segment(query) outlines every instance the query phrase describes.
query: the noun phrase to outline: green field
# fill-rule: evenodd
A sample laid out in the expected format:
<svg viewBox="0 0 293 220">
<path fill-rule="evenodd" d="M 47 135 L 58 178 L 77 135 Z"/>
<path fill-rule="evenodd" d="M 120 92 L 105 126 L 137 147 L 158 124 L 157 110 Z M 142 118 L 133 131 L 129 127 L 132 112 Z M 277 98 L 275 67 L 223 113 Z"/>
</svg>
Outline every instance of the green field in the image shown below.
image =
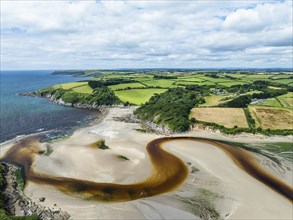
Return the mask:
<svg viewBox="0 0 293 220">
<path fill-rule="evenodd" d="M 271 79 L 275 80 L 276 79 L 280 79 L 291 78 L 293 75 L 291 74 L 278 74 L 269 78 L 271 78 Z"/>
<path fill-rule="evenodd" d="M 154 87 L 158 86 L 164 88 L 171 88 L 178 87 L 172 83 L 175 83 L 175 81 L 168 79 L 160 79 L 158 80 L 152 80 L 142 81 L 140 82 L 147 86 L 154 86 Z"/>
<path fill-rule="evenodd" d="M 231 87 L 229 86 L 239 85 L 248 84 L 251 82 L 243 81 L 228 81 L 230 82 L 217 83 L 220 85 L 226 86 Z"/>
<path fill-rule="evenodd" d="M 129 101 L 128 102 L 136 105 L 140 105 L 146 102 L 156 93 L 162 93 L 166 91 L 166 89 L 129 89 L 131 90 L 127 90 L 115 91 L 115 93 L 121 101 L 125 102 Z"/>
<path fill-rule="evenodd" d="M 86 85 L 82 85 L 84 86 L 80 86 L 72 88 L 72 90 L 73 90 L 80 93 L 92 93 L 93 91 L 93 90 L 90 86 Z"/>
<path fill-rule="evenodd" d="M 254 80 L 252 81 L 259 80 L 269 80 L 270 76 L 271 77 L 275 75 L 265 74 L 252 74 L 250 75 L 243 75 L 246 76 L 241 79 L 246 80 Z"/>
<path fill-rule="evenodd" d="M 87 82 L 69 82 L 71 83 L 66 83 L 59 85 L 64 89 L 70 89 L 81 86 L 86 85 L 87 85 Z"/>
<path fill-rule="evenodd" d="M 107 86 L 113 90 L 116 90 L 130 88 L 137 88 L 141 87 L 142 88 L 146 86 L 140 83 L 124 83 L 126 84 L 121 84 L 109 86 Z"/>
<path fill-rule="evenodd" d="M 282 106 L 292 108 L 293 106 L 293 92 L 288 92 L 290 93 L 280 96 L 277 97 L 277 98 L 282 105 Z"/>
<path fill-rule="evenodd" d="M 214 83 L 218 83 L 222 82 L 220 83 L 229 82 L 233 82 L 232 80 L 225 78 L 219 77 L 221 78 L 214 78 L 206 76 L 203 76 L 198 78 L 206 81 L 209 81 Z"/>
<path fill-rule="evenodd" d="M 292 79 L 276 79 L 278 80 L 273 80 L 273 82 L 275 82 L 283 84 L 288 84 L 292 83 Z"/>
<path fill-rule="evenodd" d="M 264 102 L 265 103 L 259 104 L 265 106 L 278 107 L 282 107 L 282 105 L 278 102 L 279 101 L 274 98 L 270 99 L 269 99 Z"/>
</svg>

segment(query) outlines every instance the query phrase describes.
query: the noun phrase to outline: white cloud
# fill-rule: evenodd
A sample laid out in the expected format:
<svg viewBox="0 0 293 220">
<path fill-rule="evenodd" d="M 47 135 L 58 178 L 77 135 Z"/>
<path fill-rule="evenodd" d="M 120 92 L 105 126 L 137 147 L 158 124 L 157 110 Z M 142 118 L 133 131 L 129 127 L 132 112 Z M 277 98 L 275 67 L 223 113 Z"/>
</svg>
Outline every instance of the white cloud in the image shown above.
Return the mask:
<svg viewBox="0 0 293 220">
<path fill-rule="evenodd" d="M 253 56 L 255 65 L 262 67 L 279 66 L 292 67 L 292 52 L 292 2 L 264 1 L 124 1 L 71 1 L 1 1 L 1 68 L 17 69 L 26 68 L 42 69 L 75 68 L 108 68 L 141 67 L 223 67 L 232 66 L 236 67 L 250 65 Z"/>
</svg>

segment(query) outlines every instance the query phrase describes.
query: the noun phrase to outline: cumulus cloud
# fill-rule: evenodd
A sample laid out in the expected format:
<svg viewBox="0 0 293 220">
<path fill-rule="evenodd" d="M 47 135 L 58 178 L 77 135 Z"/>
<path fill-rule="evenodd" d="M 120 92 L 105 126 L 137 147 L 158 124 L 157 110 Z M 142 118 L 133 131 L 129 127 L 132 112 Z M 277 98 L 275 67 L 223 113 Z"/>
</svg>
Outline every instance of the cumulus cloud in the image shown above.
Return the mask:
<svg viewBox="0 0 293 220">
<path fill-rule="evenodd" d="M 188 67 L 199 68 L 222 67 L 269 67 L 292 67 L 292 1 L 177 1 L 1 1 L 1 69 L 61 69 L 84 68 L 165 67 Z"/>
</svg>

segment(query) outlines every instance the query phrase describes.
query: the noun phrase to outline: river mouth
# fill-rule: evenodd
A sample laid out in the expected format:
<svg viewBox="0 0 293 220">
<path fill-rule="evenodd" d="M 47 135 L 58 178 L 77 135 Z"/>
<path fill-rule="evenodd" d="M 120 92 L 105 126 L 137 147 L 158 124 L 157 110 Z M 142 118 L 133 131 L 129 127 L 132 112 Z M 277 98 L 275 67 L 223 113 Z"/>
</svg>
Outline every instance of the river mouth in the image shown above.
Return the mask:
<svg viewBox="0 0 293 220">
<path fill-rule="evenodd" d="M 31 168 L 36 156 L 44 153 L 41 149 L 39 141 L 42 136 L 36 135 L 24 139 L 12 146 L 0 160 L 0 162 L 6 162 L 21 166 L 25 181 L 40 184 L 47 184 L 55 187 L 67 194 L 77 196 L 86 200 L 92 200 L 108 202 L 113 202 L 128 201 L 156 195 L 168 192 L 175 189 L 181 185 L 188 176 L 188 169 L 183 161 L 177 157 L 163 149 L 163 145 L 168 142 L 174 141 L 185 140 L 194 141 L 196 146 L 196 142 L 204 142 L 212 145 L 224 151 L 233 161 L 237 166 L 253 177 L 266 185 L 292 202 L 293 198 L 292 193 L 292 188 L 266 171 L 257 164 L 254 157 L 249 151 L 218 141 L 203 138 L 189 137 L 169 137 L 154 139 L 147 144 L 146 148 L 153 166 L 153 170 L 150 176 L 141 182 L 129 184 L 102 183 L 72 178 L 58 177 L 36 172 Z"/>
</svg>

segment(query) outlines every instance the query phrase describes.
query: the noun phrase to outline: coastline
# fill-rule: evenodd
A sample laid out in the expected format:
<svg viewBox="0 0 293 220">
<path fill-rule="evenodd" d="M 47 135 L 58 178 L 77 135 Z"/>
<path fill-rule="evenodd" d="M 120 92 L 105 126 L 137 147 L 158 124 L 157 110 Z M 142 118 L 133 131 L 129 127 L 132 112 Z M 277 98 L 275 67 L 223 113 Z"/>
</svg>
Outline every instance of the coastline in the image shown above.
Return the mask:
<svg viewBox="0 0 293 220">
<path fill-rule="evenodd" d="M 269 203 L 264 199 L 260 198 L 252 193 L 245 194 L 246 191 L 255 187 L 262 192 L 263 197 L 277 206 L 281 206 L 284 215 L 289 214 L 287 203 L 282 197 L 256 180 L 252 178 L 235 166 L 229 157 L 215 148 L 201 144 L 194 148 L 194 144 L 177 141 L 166 145 L 166 149 L 185 161 L 189 166 L 190 174 L 187 180 L 177 190 L 165 194 L 143 199 L 127 202 L 106 204 L 102 202 L 85 201 L 62 193 L 51 186 L 37 184 L 29 182 L 25 190 L 26 195 L 38 204 L 39 197 L 46 197 L 46 201 L 41 204 L 51 207 L 56 204 L 64 210 L 69 212 L 74 219 L 85 218 L 91 218 L 99 216 L 106 218 L 116 218 L 121 215 L 125 218 L 145 218 L 151 215 L 168 217 L 170 212 L 176 217 L 193 218 L 200 215 L 200 211 L 194 211 L 186 202 L 189 195 L 193 195 L 196 190 L 195 202 L 200 193 L 205 192 L 199 189 L 208 190 L 214 197 L 214 210 L 218 211 L 223 218 L 240 218 L 249 209 L 263 209 Z M 127 184 L 144 180 L 152 171 L 152 166 L 147 155 L 145 147 L 148 142 L 163 135 L 143 133 L 134 130 L 139 128 L 140 124 L 117 121 L 114 117 L 126 115 L 132 112 L 134 108 L 119 108 L 115 107 L 108 109 L 106 116 L 85 127 L 78 129 L 67 139 L 52 143 L 53 153 L 48 157 L 38 156 L 32 167 L 35 171 L 52 175 L 69 177 L 99 182 L 109 182 Z M 197 136 L 235 141 L 248 139 L 252 142 L 268 142 L 264 137 L 260 136 L 241 135 L 233 138 L 224 136 L 215 132 L 199 131 L 192 131 L 184 134 L 184 136 Z M 111 150 L 104 150 L 88 149 L 87 145 L 96 141 L 98 139 L 104 139 Z M 264 211 L 250 213 L 252 217 L 261 216 L 273 215 Z M 286 141 L 288 138 L 280 137 L 272 137 L 270 141 Z M 128 161 L 122 162 L 114 155 L 122 155 L 130 159 Z M 225 172 L 219 168 L 219 164 L 228 168 Z M 128 213 L 121 211 L 122 206 L 126 209 Z M 240 187 L 234 186 L 235 180 Z M 241 181 L 247 182 L 248 188 Z M 231 175 L 237 175 L 231 180 Z M 253 206 L 249 203 L 255 201 Z M 197 167 L 200 171 L 194 171 Z M 164 206 L 159 208 L 159 204 Z M 243 189 L 239 189 L 242 185 Z"/>
</svg>

